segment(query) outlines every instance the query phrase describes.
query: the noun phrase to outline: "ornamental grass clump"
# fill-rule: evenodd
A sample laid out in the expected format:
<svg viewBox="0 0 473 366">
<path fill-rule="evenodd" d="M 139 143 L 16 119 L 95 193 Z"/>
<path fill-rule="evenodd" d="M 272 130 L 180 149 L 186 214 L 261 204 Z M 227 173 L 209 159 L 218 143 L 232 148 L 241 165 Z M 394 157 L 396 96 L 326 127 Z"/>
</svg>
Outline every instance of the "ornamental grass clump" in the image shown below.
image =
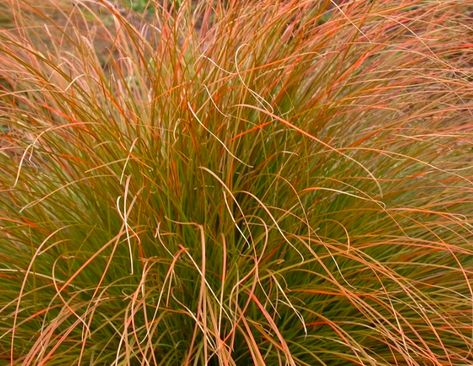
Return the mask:
<svg viewBox="0 0 473 366">
<path fill-rule="evenodd" d="M 109 0 L 11 0 L 2 5 L 12 17 L 0 31 L 0 364 L 18 365 L 471 365 L 473 361 L 473 79 L 472 8 L 467 1 L 373 0 L 150 1 L 143 13 Z"/>
</svg>

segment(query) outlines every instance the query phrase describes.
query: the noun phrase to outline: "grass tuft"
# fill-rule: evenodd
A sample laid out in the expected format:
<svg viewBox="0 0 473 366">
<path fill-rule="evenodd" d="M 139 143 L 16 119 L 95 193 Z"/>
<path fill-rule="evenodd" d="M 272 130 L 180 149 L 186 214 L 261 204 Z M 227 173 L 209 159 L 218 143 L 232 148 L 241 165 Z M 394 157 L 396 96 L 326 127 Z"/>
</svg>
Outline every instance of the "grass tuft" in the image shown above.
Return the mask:
<svg viewBox="0 0 473 366">
<path fill-rule="evenodd" d="M 469 365 L 473 363 L 473 57 L 472 8 L 467 1 L 376 0 L 142 1 L 123 3 L 105 0 L 10 0 L 0 5 L 0 42 L 0 361 L 14 365 L 383 365 Z"/>
</svg>

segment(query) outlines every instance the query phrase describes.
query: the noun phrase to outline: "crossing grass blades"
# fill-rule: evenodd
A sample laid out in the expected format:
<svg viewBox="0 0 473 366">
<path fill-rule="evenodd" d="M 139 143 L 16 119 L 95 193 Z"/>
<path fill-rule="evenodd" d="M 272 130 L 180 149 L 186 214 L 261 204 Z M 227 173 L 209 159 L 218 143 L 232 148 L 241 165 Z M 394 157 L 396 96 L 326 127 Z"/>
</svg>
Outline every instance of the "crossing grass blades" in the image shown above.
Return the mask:
<svg viewBox="0 0 473 366">
<path fill-rule="evenodd" d="M 11 16 L 0 29 L 0 364 L 21 365 L 469 365 L 473 363 L 473 224 L 473 83 L 472 10 L 467 1 L 373 0 L 152 1 L 134 9 L 109 0 L 11 0 L 1 3 Z"/>
</svg>

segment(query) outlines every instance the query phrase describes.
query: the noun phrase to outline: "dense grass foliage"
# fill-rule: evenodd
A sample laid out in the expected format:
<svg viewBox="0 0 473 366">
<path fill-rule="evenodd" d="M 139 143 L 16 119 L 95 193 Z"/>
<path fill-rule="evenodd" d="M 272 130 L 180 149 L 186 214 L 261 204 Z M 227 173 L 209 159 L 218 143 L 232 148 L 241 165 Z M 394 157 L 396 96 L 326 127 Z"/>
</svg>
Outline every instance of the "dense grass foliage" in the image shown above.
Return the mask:
<svg viewBox="0 0 473 366">
<path fill-rule="evenodd" d="M 376 0 L 370 1 L 284 0 L 153 1 L 153 12 L 135 14 L 107 0 L 56 1 L 11 0 L 1 3 L 12 15 L 0 32 L 0 364 L 27 365 L 473 365 L 473 84 L 472 10 L 467 1 Z"/>
</svg>

